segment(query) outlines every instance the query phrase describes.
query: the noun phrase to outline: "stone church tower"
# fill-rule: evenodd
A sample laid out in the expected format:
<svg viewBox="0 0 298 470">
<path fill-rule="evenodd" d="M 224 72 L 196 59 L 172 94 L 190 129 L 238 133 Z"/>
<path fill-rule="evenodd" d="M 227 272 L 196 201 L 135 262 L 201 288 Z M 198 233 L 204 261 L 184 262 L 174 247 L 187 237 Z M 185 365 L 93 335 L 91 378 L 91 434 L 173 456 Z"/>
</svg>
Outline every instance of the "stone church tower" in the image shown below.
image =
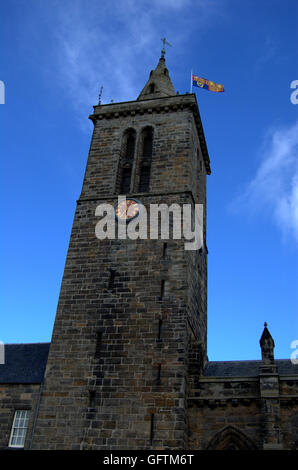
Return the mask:
<svg viewBox="0 0 298 470">
<path fill-rule="evenodd" d="M 75 214 L 38 414 L 32 448 L 65 449 L 110 449 L 187 448 L 187 374 L 192 356 L 202 368 L 206 360 L 207 260 L 207 248 L 185 251 L 183 239 L 129 240 L 110 239 L 100 240 L 95 236 L 95 227 L 99 219 L 95 214 L 97 206 L 104 203 L 115 206 L 119 195 L 137 199 L 147 208 L 152 204 L 203 204 L 206 208 L 206 175 L 210 174 L 210 164 L 195 94 L 180 95 L 175 93 L 163 55 L 136 101 L 94 106 L 94 114 L 89 118 L 95 123 L 82 190 Z"/>
<path fill-rule="evenodd" d="M 215 450 L 298 449 L 298 360 L 274 359 L 275 344 L 266 323 L 260 339 L 261 360 L 243 361 L 207 361 L 207 261 L 206 228 L 206 178 L 210 173 L 210 162 L 195 94 L 178 95 L 174 92 L 163 54 L 136 101 L 95 106 L 91 117 L 94 128 L 82 190 L 76 209 L 51 343 L 5 345 L 5 363 L 0 364 L 0 450 L 14 448 L 57 450 L 138 450 Z M 193 209 L 197 203 L 204 206 L 203 243 L 198 250 L 186 250 L 184 238 L 169 236 L 122 238 L 123 228 L 137 226 L 145 207 L 151 218 L 152 204 Z M 98 224 L 102 223 L 103 204 L 111 209 L 111 218 L 116 229 L 116 237 L 104 238 L 98 236 Z M 131 208 L 140 208 L 139 216 L 126 221 Z M 126 212 L 121 201 L 119 208 L 119 196 L 133 203 Z M 173 227 L 176 219 L 169 213 Z"/>
</svg>

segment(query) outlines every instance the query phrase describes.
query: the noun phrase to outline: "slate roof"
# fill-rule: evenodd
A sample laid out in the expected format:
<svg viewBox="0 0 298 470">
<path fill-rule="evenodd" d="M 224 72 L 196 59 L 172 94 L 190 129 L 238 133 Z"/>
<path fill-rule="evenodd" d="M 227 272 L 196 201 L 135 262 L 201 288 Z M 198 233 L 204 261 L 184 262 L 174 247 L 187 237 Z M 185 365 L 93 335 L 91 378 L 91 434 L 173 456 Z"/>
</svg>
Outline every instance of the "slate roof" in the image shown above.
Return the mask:
<svg viewBox="0 0 298 470">
<path fill-rule="evenodd" d="M 5 364 L 0 364 L 0 383 L 41 383 L 44 375 L 50 344 L 51 343 L 28 343 L 26 344 L 5 344 Z M 259 374 L 259 366 L 263 364 L 261 360 L 254 360 L 250 361 L 211 361 L 207 363 L 203 371 L 203 377 L 257 377 Z M 278 373 L 282 376 L 298 375 L 298 364 L 294 365 L 289 359 L 284 360 L 279 359 L 275 361 L 278 368 Z"/>
<path fill-rule="evenodd" d="M 263 364 L 261 360 L 252 360 L 250 361 L 211 361 L 207 363 L 203 371 L 203 376 L 208 377 L 255 377 L 259 375 L 259 366 Z M 290 360 L 278 359 L 274 361 L 277 366 L 279 375 L 281 376 L 292 375 L 298 375 L 298 365 L 294 365 Z"/>
<path fill-rule="evenodd" d="M 48 355 L 50 343 L 31 343 L 26 344 L 4 344 L 5 359 L 5 363 L 0 365 L 0 383 L 41 383 L 43 378 Z"/>
</svg>

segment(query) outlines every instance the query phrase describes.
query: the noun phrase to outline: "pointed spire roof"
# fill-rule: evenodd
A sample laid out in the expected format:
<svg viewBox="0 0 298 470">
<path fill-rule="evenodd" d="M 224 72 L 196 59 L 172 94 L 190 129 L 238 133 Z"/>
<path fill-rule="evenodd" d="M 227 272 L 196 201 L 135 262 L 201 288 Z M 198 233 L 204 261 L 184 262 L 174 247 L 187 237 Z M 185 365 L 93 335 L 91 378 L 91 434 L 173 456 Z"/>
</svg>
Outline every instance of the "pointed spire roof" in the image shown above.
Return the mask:
<svg viewBox="0 0 298 470">
<path fill-rule="evenodd" d="M 274 350 L 275 344 L 273 339 L 267 327 L 267 323 L 265 321 L 264 325 L 264 329 L 262 335 L 260 339 L 260 344 L 262 355 L 262 361 L 267 362 L 265 363 L 270 363 L 274 362 Z"/>
<path fill-rule="evenodd" d="M 171 96 L 175 96 L 175 91 L 169 75 L 168 69 L 166 67 L 165 62 L 165 58 L 162 56 L 159 60 L 157 67 L 153 70 L 150 73 L 149 79 L 141 92 L 137 100 L 145 100 L 154 98 L 158 98 Z"/>
</svg>

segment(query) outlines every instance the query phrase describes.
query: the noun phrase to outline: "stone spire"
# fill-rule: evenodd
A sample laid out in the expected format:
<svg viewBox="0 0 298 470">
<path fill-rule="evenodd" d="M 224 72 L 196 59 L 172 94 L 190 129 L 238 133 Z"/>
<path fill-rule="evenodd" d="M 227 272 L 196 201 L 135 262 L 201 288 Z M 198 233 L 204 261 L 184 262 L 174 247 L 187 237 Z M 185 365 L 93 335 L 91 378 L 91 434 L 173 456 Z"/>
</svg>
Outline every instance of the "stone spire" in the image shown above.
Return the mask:
<svg viewBox="0 0 298 470">
<path fill-rule="evenodd" d="M 274 363 L 274 348 L 275 346 L 274 341 L 268 329 L 267 328 L 267 324 L 265 321 L 264 328 L 262 335 L 260 339 L 260 344 L 262 355 L 262 361 L 266 364 L 270 364 Z"/>
<path fill-rule="evenodd" d="M 165 64 L 165 58 L 162 56 L 159 61 L 156 69 L 151 71 L 149 78 L 145 86 L 137 99 L 140 100 L 145 100 L 154 98 L 158 98 L 171 96 L 175 96 L 175 91 L 170 78 L 168 70 Z"/>
</svg>

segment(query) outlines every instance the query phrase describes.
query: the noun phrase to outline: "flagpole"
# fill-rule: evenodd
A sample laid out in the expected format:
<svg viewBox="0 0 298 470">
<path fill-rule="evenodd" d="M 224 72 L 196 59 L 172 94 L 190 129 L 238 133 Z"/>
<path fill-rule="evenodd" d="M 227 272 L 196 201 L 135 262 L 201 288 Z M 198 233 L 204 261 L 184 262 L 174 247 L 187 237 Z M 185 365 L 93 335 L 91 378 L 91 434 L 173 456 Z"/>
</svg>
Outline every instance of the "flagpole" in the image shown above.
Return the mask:
<svg viewBox="0 0 298 470">
<path fill-rule="evenodd" d="M 191 70 L 191 75 L 190 80 L 191 78 L 190 85 L 190 93 L 192 93 L 192 68 Z"/>
</svg>

